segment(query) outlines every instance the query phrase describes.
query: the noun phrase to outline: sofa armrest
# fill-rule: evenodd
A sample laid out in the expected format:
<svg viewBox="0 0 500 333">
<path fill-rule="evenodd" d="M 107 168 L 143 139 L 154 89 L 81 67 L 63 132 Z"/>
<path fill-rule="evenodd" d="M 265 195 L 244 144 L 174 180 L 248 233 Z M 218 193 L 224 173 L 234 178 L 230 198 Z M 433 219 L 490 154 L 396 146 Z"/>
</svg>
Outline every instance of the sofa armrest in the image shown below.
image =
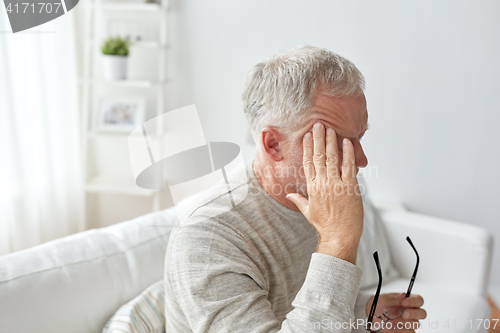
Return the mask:
<svg viewBox="0 0 500 333">
<path fill-rule="evenodd" d="M 441 285 L 444 289 L 455 290 L 479 296 L 486 297 L 492 257 L 493 237 L 484 228 L 410 212 L 387 210 L 380 210 L 380 216 L 385 225 L 390 245 L 394 265 L 399 271 L 402 277 L 410 278 L 416 262 L 416 258 L 414 252 L 406 241 L 406 236 L 410 236 L 420 255 L 420 264 L 417 279 L 423 282 Z"/>
</svg>

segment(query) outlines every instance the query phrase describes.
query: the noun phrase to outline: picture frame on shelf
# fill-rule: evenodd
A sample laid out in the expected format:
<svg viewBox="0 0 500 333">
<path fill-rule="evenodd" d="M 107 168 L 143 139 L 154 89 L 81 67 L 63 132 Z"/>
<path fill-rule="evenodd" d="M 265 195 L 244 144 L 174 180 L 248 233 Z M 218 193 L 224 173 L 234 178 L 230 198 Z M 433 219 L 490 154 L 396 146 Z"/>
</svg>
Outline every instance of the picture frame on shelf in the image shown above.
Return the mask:
<svg viewBox="0 0 500 333">
<path fill-rule="evenodd" d="M 101 96 L 98 100 L 97 106 L 95 109 L 95 125 L 94 130 L 98 132 L 129 133 L 144 122 L 146 107 L 146 101 L 145 97 L 139 96 L 118 96 Z"/>
</svg>

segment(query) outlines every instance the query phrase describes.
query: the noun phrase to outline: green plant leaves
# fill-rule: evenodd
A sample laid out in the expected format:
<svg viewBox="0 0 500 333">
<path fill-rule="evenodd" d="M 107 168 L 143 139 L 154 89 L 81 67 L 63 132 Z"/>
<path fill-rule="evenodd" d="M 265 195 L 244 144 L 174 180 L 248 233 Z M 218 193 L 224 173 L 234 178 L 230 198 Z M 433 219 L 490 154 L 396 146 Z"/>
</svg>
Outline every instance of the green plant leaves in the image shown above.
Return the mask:
<svg viewBox="0 0 500 333">
<path fill-rule="evenodd" d="M 110 55 L 127 56 L 129 53 L 129 41 L 120 37 L 111 37 L 107 39 L 106 39 L 103 44 L 101 48 L 101 52 L 106 55 Z"/>
</svg>

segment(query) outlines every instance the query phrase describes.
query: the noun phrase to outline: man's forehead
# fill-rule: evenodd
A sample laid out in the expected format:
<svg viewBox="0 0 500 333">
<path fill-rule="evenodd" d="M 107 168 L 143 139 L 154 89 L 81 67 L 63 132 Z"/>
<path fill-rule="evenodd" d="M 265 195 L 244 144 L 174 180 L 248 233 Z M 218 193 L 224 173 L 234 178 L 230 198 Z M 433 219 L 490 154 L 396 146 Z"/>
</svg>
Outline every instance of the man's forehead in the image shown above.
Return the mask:
<svg viewBox="0 0 500 333">
<path fill-rule="evenodd" d="M 363 134 L 368 128 L 367 120 L 368 116 L 366 104 L 366 100 L 363 94 L 355 96 L 343 97 L 333 97 L 323 94 L 317 94 L 309 111 L 310 113 L 306 119 L 305 127 L 307 132 L 317 120 L 321 122 L 326 126 L 333 127 L 339 135 L 350 138 L 356 138 Z"/>
</svg>

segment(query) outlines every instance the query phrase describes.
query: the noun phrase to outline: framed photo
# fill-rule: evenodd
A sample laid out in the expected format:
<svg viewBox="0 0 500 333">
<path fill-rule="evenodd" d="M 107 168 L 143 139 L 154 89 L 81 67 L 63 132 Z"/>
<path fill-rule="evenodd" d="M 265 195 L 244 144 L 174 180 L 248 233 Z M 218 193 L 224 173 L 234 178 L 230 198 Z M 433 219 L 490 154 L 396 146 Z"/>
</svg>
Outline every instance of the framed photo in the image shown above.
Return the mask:
<svg viewBox="0 0 500 333">
<path fill-rule="evenodd" d="M 100 97 L 96 109 L 95 120 L 95 130 L 102 132 L 129 132 L 144 122 L 146 103 L 145 97 L 110 96 Z"/>
</svg>

